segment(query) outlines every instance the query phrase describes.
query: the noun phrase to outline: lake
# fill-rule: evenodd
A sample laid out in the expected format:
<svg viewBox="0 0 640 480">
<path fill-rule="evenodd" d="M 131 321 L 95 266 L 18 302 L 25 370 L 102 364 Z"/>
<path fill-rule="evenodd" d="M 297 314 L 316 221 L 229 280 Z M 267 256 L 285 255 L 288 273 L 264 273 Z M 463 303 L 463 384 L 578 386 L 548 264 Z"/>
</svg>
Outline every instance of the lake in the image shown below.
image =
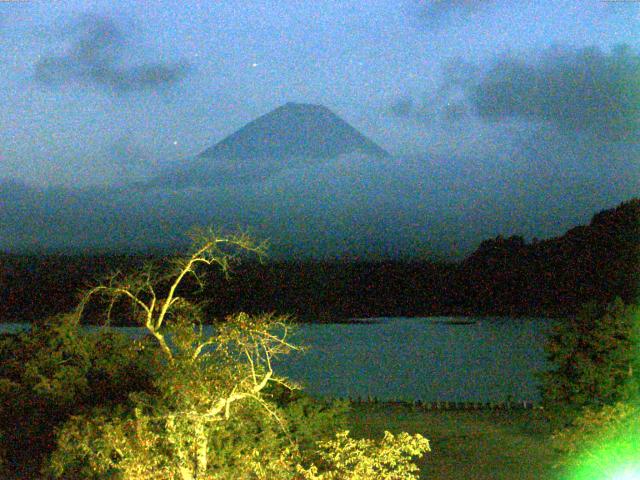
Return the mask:
<svg viewBox="0 0 640 480">
<path fill-rule="evenodd" d="M 540 318 L 470 317 L 430 317 L 426 318 L 389 318 L 369 319 L 374 323 L 344 324 L 301 324 L 293 338 L 295 342 L 309 347 L 306 352 L 292 354 L 275 363 L 277 372 L 303 384 L 306 391 L 314 395 L 358 398 L 376 397 L 381 400 L 495 402 L 508 400 L 537 402 L 540 398 L 534 373 L 547 368 L 543 351 L 547 329 L 553 325 L 553 320 Z M 0 332 L 27 329 L 27 324 L 0 324 Z M 140 329 L 125 328 L 129 334 L 135 335 Z"/>
</svg>

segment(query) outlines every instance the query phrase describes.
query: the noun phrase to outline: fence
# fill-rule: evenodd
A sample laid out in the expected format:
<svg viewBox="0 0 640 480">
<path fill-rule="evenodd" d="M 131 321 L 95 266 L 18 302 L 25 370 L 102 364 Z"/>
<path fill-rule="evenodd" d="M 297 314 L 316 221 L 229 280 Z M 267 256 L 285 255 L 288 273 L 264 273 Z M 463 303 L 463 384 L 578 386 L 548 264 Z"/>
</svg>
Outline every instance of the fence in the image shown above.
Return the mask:
<svg viewBox="0 0 640 480">
<path fill-rule="evenodd" d="M 358 397 L 356 398 L 345 398 L 350 402 L 356 404 L 371 404 L 389 406 L 411 407 L 415 409 L 428 411 L 429 410 L 513 410 L 532 409 L 538 406 L 534 401 L 513 401 L 512 400 L 496 402 L 462 402 L 446 401 L 424 402 L 420 400 L 412 401 L 388 400 L 383 401 L 373 397 L 364 398 Z"/>
</svg>

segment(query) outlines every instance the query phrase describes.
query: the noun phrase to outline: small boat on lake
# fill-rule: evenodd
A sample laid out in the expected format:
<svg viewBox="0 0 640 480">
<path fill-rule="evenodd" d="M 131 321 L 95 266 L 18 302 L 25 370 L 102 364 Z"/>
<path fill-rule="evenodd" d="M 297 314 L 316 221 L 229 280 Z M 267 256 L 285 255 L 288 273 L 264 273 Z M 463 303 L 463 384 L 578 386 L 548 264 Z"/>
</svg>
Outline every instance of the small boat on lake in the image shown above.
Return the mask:
<svg viewBox="0 0 640 480">
<path fill-rule="evenodd" d="M 455 325 L 472 325 L 481 323 L 475 319 L 467 319 L 453 318 L 451 319 L 436 319 L 432 320 L 432 323 L 440 324 Z"/>
</svg>

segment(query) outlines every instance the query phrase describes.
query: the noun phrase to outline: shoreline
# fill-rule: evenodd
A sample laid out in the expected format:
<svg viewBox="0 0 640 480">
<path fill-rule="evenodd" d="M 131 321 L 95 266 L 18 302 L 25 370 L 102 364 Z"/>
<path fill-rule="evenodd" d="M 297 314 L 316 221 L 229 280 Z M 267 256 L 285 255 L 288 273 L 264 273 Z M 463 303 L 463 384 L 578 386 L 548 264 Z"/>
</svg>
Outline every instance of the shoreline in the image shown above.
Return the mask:
<svg viewBox="0 0 640 480">
<path fill-rule="evenodd" d="M 567 317 L 554 315 L 547 315 L 538 313 L 515 315 L 484 314 L 437 314 L 384 316 L 358 317 L 323 316 L 317 317 L 311 315 L 291 316 L 291 323 L 303 325 L 311 324 L 326 325 L 334 324 L 339 325 L 373 325 L 383 323 L 390 319 L 431 319 L 431 324 L 456 326 L 477 325 L 483 324 L 483 319 L 501 319 L 519 321 L 534 318 L 545 318 L 551 320 L 560 320 Z M 47 319 L 43 318 L 42 320 L 21 321 L 0 319 L 0 325 L 31 325 Z M 139 323 L 110 323 L 108 327 L 123 328 L 145 328 Z M 83 326 L 93 327 L 108 326 L 97 322 L 82 322 Z M 202 325 L 211 325 L 217 322 L 213 321 Z M 222 317 L 218 320 L 223 321 Z"/>
</svg>

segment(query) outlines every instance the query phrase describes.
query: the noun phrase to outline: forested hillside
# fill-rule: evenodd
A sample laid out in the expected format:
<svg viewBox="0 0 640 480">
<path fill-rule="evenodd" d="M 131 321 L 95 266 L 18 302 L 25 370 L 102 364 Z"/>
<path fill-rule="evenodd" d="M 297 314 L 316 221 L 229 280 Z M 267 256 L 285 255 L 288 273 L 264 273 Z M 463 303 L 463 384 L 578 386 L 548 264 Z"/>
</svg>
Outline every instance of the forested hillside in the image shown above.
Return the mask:
<svg viewBox="0 0 640 480">
<path fill-rule="evenodd" d="M 575 227 L 559 237 L 528 243 L 520 236 L 484 240 L 475 251 L 459 263 L 396 260 L 374 261 L 285 261 L 261 263 L 250 261 L 233 265 L 229 279 L 212 272 L 205 295 L 209 316 L 221 316 L 239 310 L 250 312 L 275 311 L 294 314 L 302 319 L 315 320 L 343 319 L 355 317 L 467 314 L 538 315 L 565 315 L 573 313 L 585 302 L 595 300 L 606 304 L 618 295 L 627 303 L 637 298 L 640 284 L 640 199 L 633 199 L 614 208 L 597 213 L 588 225 Z M 0 321 L 32 321 L 56 312 L 65 311 L 76 305 L 78 291 L 94 280 L 116 269 L 131 270 L 162 255 L 90 255 L 2 256 L 0 275 Z M 196 285 L 186 286 L 195 292 Z"/>
</svg>

